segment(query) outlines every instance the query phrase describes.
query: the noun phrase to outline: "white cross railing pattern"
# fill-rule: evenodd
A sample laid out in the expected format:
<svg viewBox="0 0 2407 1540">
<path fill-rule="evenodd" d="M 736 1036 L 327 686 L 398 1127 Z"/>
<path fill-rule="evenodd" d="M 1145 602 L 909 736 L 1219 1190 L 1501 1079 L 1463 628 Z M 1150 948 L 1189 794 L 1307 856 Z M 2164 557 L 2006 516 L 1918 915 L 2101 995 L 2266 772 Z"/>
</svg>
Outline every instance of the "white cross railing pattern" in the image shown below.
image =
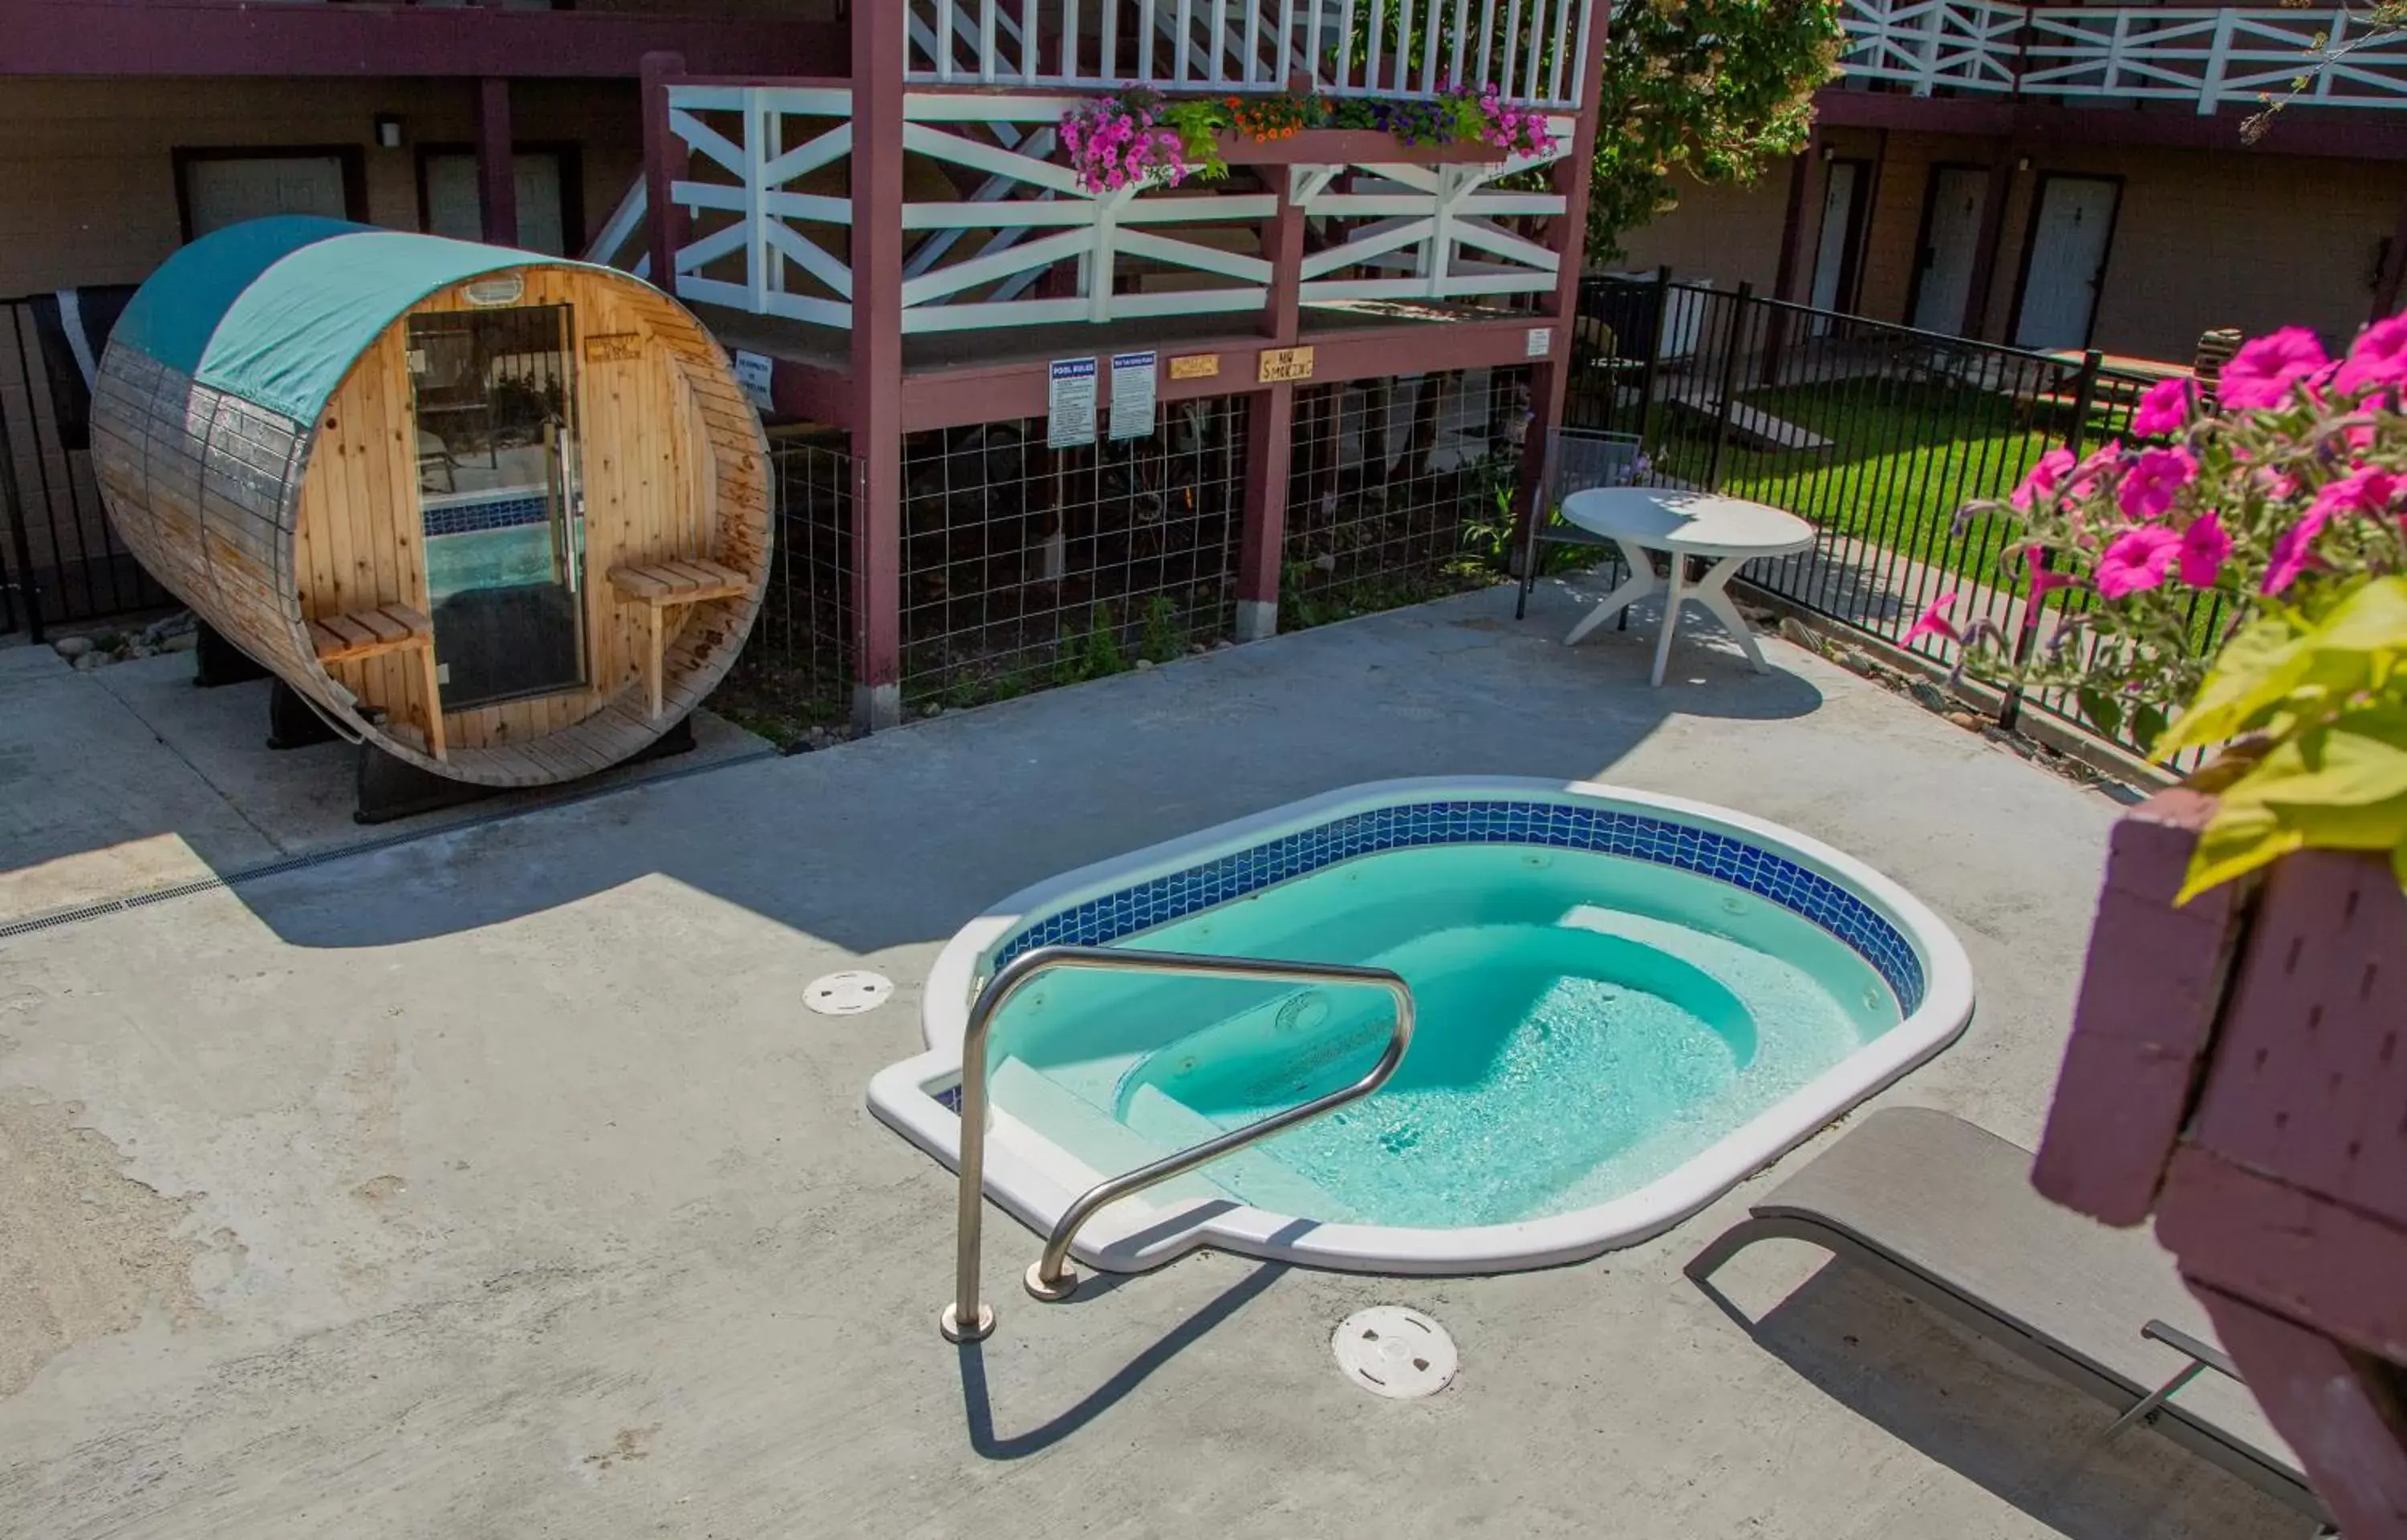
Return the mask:
<svg viewBox="0 0 2407 1540">
<path fill-rule="evenodd" d="M 1495 181 L 1559 158 L 1574 134 L 1569 118 L 1549 118 L 1557 149 L 1496 164 L 1299 166 L 1275 172 L 1269 191 L 1227 193 L 1194 184 L 1174 190 L 1088 191 L 1072 170 L 1049 159 L 1059 118 L 1078 97 L 968 92 L 913 92 L 904 99 L 904 148 L 981 176 L 961 196 L 907 199 L 901 219 L 910 247 L 902 272 L 902 327 L 905 333 L 1260 310 L 1267 304 L 1273 268 L 1261 252 L 1260 228 L 1289 197 L 1329 238 L 1303 265 L 1300 297 L 1310 304 L 1388 299 L 1453 300 L 1553 291 L 1560 264 L 1556 253 L 1511 226 L 1516 219 L 1560 215 L 1565 199 L 1552 191 L 1501 191 Z M 670 287 L 681 299 L 841 329 L 851 325 L 850 208 L 840 164 L 851 152 L 848 88 L 670 84 L 668 123 L 685 151 L 669 196 L 691 219 L 671 260 Z M 645 210 L 640 182 L 614 216 L 597 252 L 621 260 Z"/>
<path fill-rule="evenodd" d="M 906 78 L 914 83 L 1050 89 L 1143 86 L 1168 92 L 1257 92 L 1283 91 L 1299 74 L 1320 94 L 1427 98 L 1458 84 L 1495 88 L 1508 102 L 1565 109 L 1577 107 L 1597 0 L 909 0 Z"/>
<path fill-rule="evenodd" d="M 1841 65 L 1851 78 L 1903 83 L 1920 96 L 1943 90 L 2055 99 L 2169 100 L 2192 104 L 2201 116 L 2230 106 L 2256 107 L 2267 94 L 2284 94 L 2300 77 L 2313 77 L 2300 105 L 2372 108 L 2407 108 L 2407 35 L 2375 33 L 2364 11 L 2344 7 L 2315 9 L 2024 7 L 1982 0 L 1850 0 L 1844 21 L 1850 41 Z"/>
</svg>

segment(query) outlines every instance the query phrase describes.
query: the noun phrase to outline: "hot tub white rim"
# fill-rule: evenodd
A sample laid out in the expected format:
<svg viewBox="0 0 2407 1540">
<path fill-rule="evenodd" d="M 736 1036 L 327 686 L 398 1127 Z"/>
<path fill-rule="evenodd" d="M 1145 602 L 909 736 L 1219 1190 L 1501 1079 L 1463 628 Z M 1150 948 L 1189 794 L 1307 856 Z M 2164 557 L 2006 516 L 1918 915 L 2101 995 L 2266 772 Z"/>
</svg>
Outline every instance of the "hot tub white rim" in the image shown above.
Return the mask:
<svg viewBox="0 0 2407 1540">
<path fill-rule="evenodd" d="M 1647 813 L 1744 839 L 1841 884 L 1893 925 L 1914 950 L 1925 974 L 1923 1000 L 1897 1024 L 1654 1182 L 1597 1206 L 1511 1223 L 1443 1229 L 1333 1222 L 1202 1200 L 1159 1205 L 1141 1195 L 1102 1211 L 1084 1232 L 1075 1252 L 1087 1264 L 1118 1272 L 1150 1269 L 1201 1246 L 1340 1271 L 1442 1275 L 1513 1271 L 1573 1262 L 1645 1240 L 1675 1225 L 1941 1051 L 1966 1029 L 1975 1003 L 1970 959 L 1950 927 L 1910 893 L 1868 865 L 1794 829 L 1721 807 L 1598 783 L 1500 776 L 1402 778 L 1345 787 L 1118 855 L 1026 887 L 966 924 L 938 954 L 922 996 L 923 1052 L 874 1076 L 867 1099 L 876 1116 L 949 1166 L 958 1159 L 959 1118 L 935 1096 L 958 1081 L 969 1006 L 992 953 L 1036 917 L 1358 812 L 1418 802 L 1488 799 L 1552 800 Z M 986 1161 L 987 1194 L 1034 1230 L 1047 1231 L 1080 1192 L 1116 1173 L 1096 1172 L 1048 1140 L 1040 1163 L 1018 1144 L 1043 1136 L 1016 1123 L 990 1133 Z"/>
</svg>

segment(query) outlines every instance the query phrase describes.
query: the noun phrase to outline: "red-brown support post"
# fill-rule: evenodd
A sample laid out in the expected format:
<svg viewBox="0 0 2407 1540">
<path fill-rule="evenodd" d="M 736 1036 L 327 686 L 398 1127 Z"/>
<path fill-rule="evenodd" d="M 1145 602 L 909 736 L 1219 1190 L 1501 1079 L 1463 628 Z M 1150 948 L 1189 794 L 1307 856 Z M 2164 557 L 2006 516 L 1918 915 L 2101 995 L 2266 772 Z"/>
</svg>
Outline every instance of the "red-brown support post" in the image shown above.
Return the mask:
<svg viewBox="0 0 2407 1540">
<path fill-rule="evenodd" d="M 1260 641 L 1275 633 L 1285 539 L 1286 504 L 1291 452 L 1295 385 L 1280 380 L 1253 397 L 1247 421 L 1246 482 L 1234 627 L 1238 641 Z M 1273 270 L 1260 331 L 1278 347 L 1292 347 L 1300 335 L 1300 292 L 1304 227 L 1303 209 L 1294 200 L 1295 174 L 1286 165 L 1261 167 L 1277 198 L 1277 209 L 1264 233 L 1264 247 Z"/>
<path fill-rule="evenodd" d="M 639 64 L 649 257 L 649 281 L 665 292 L 676 295 L 674 255 L 686 242 L 685 211 L 674 202 L 671 190 L 684 161 L 683 145 L 670 127 L 668 81 L 686 73 L 685 56 L 672 52 L 645 53 Z"/>
<path fill-rule="evenodd" d="M 1994 141 L 1972 269 L 1961 331 L 1966 337 L 1984 338 L 1988 334 L 1987 322 L 2005 217 L 2014 176 L 2025 150 L 2020 141 Z"/>
<path fill-rule="evenodd" d="M 854 713 L 857 726 L 872 730 L 901 721 L 901 660 L 903 376 L 902 318 L 905 7 L 887 3 L 851 6 L 852 148 L 850 158 L 852 297 L 849 369 L 856 409 L 851 436 L 854 459 L 852 576 L 855 603 Z"/>
<path fill-rule="evenodd" d="M 520 238 L 510 83 L 506 77 L 487 77 L 480 80 L 477 117 L 477 165 L 482 235 L 487 244 L 515 247 Z"/>
<path fill-rule="evenodd" d="M 1605 0 L 1595 0 L 1579 67 L 1580 102 L 1569 153 L 1552 166 L 1550 186 L 1565 199 L 1565 208 L 1548 243 L 1560 260 L 1547 352 L 1532 370 L 1531 392 L 1531 416 L 1522 448 L 1515 549 L 1526 549 L 1530 522 L 1539 516 L 1538 502 L 1546 472 L 1547 439 L 1561 421 L 1574 350 L 1581 281 L 1584 273 L 1589 190 L 1601 112 L 1602 63 L 1611 7 Z"/>
</svg>

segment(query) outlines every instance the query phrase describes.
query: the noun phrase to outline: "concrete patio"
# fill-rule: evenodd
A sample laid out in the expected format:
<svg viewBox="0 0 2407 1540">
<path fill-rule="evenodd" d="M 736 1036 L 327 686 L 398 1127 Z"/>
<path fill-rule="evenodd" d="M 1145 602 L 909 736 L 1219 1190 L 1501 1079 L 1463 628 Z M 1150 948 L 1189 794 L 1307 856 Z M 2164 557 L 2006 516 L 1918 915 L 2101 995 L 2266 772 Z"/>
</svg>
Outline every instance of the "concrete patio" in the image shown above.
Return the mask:
<svg viewBox="0 0 2407 1540">
<path fill-rule="evenodd" d="M 996 1214 L 986 1269 L 1002 1324 L 982 1349 L 953 1349 L 933 1330 L 952 1266 L 950 1176 L 868 1118 L 861 1098 L 871 1072 L 919 1047 L 917 990 L 941 941 L 991 898 L 1080 863 L 1354 781 L 1449 771 L 1595 778 L 1725 803 L 1837 843 L 1915 889 L 1959 931 L 1983 993 L 1969 1034 L 1885 1099 L 1945 1108 L 2028 1145 L 2045 1113 L 2114 805 L 1814 657 L 1767 640 L 1777 671 L 1759 678 L 1698 624 L 1659 692 L 1645 688 L 1652 616 L 1569 650 L 1558 643 L 1595 589 L 1547 585 L 1525 624 L 1499 588 L 934 720 L 811 756 L 739 763 L 0 940 L 0 1534 L 36 1537 L 1014 1535 L 1877 1536 L 1888 1540 L 2304 1536 L 2308 1526 L 2233 1479 L 2146 1434 L 2097 1446 L 2109 1414 L 1815 1250 L 1765 1244 L 1720 1275 L 1750 1327 L 1686 1282 L 1679 1264 L 1742 1211 L 1754 1182 L 1661 1238 L 1581 1265 L 1491 1279 L 1400 1280 L 1306 1273 L 1215 1254 L 1041 1307 L 1016 1286 L 1036 1239 Z M 1354 1390 L 1330 1362 L 1329 1333 L 1352 1309 L 1386 1301 L 1430 1311 L 1461 1345 L 1460 1378 L 1434 1400 L 1392 1404 Z M 802 984 L 848 966 L 891 975 L 892 1003 L 850 1020 L 805 1013 Z M 57 846 L 0 820 L 0 869 L 110 860 Z"/>
</svg>

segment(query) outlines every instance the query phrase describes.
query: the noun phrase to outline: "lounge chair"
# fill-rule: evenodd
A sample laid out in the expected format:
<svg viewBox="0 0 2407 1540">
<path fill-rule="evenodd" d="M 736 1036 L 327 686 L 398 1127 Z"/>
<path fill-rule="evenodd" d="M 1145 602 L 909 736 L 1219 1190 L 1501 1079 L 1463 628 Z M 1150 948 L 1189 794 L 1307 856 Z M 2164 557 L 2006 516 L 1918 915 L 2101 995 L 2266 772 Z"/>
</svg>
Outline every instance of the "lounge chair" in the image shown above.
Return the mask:
<svg viewBox="0 0 2407 1540">
<path fill-rule="evenodd" d="M 2265 1418 L 2214 1340 L 2209 1318 L 2179 1279 L 2173 1261 L 2144 1229 L 2113 1230 L 2047 1202 L 2029 1183 L 2031 1152 L 1944 1113 L 1924 1109 L 1887 1109 L 1868 1114 L 1822 1154 L 1751 1207 L 1751 1217 L 1717 1238 L 1686 1266 L 1688 1277 L 1720 1301 L 1708 1279 L 1734 1253 L 1761 1239 L 1788 1237 L 1820 1246 L 2011 1349 L 2114 1409 L 2119 1416 L 2103 1438 L 2141 1421 L 2325 1525 L 2331 1521 L 2291 1451 Z"/>
</svg>

